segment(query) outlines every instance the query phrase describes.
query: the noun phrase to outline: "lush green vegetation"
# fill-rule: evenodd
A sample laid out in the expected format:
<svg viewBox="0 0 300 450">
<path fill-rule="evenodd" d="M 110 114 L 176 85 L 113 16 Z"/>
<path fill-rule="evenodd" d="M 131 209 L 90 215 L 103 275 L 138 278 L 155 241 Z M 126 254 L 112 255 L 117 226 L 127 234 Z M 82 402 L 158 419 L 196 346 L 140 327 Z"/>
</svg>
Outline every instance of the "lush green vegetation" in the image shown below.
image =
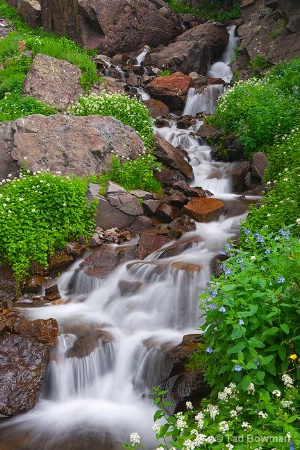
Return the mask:
<svg viewBox="0 0 300 450">
<path fill-rule="evenodd" d="M 300 57 L 290 62 L 279 64 L 260 79 L 252 78 L 245 82 L 239 81 L 220 98 L 214 115 L 206 121 L 217 128 L 223 128 L 225 134 L 235 133 L 243 144 L 246 156 L 250 159 L 255 151 L 265 150 L 269 156 L 269 148 L 274 142 L 275 138 L 281 137 L 289 133 L 295 126 L 300 110 L 300 98 L 298 74 L 300 67 Z"/>
<path fill-rule="evenodd" d="M 55 249 L 62 249 L 69 241 L 83 236 L 88 239 L 94 228 L 94 218 L 96 206 L 96 200 L 89 204 L 86 197 L 87 181 L 74 177 L 65 177 L 47 172 L 32 174 L 25 170 L 19 178 L 2 180 L 0 188 L 0 262 L 10 266 L 14 272 L 17 282 L 26 279 L 31 263 L 36 261 L 43 265 L 47 266 L 49 256 L 53 254 Z"/>
<path fill-rule="evenodd" d="M 2 0 L 0 0 L 0 14 L 17 29 L 9 33 L 6 37 L 1 39 L 0 54 L 0 62 L 1 66 L 0 77 L 0 121 L 6 121 L 13 120 L 19 117 L 34 114 L 41 114 L 46 115 L 55 114 L 58 110 L 30 97 L 22 98 L 22 87 L 34 56 L 40 53 L 60 59 L 63 59 L 79 67 L 82 72 L 81 83 L 82 87 L 86 90 L 94 83 L 98 80 L 96 65 L 92 62 L 88 52 L 78 46 L 72 41 L 64 37 L 60 37 L 46 33 L 40 29 L 32 29 L 23 23 L 18 11 L 14 8 L 10 7 Z"/>
<path fill-rule="evenodd" d="M 149 151 L 144 153 L 134 160 L 127 159 L 120 157 L 117 155 L 113 155 L 111 167 L 108 172 L 99 176 L 97 180 L 101 185 L 105 185 L 109 180 L 119 184 L 129 191 L 136 189 L 140 189 L 151 192 L 162 193 L 162 187 L 154 176 L 154 171 L 161 171 L 162 165 L 157 162 L 153 154 Z"/>
<path fill-rule="evenodd" d="M 103 94 L 99 96 L 93 95 L 80 97 L 73 106 L 68 109 L 69 114 L 81 116 L 94 115 L 112 116 L 135 129 L 144 142 L 146 147 L 149 149 L 153 146 L 153 138 L 154 132 L 153 127 L 153 123 L 146 106 L 141 102 L 124 94 Z"/>
<path fill-rule="evenodd" d="M 192 1 L 190 0 L 185 1 L 175 0 L 165 0 L 173 10 L 183 14 L 187 14 L 191 13 L 197 17 L 205 18 L 221 22 L 224 21 L 237 19 L 241 17 L 240 7 L 241 1 L 237 3 L 227 10 L 221 8 L 222 2 L 221 0 L 210 1 L 208 2 L 203 2 L 202 4 L 195 8 L 192 7 Z"/>
</svg>

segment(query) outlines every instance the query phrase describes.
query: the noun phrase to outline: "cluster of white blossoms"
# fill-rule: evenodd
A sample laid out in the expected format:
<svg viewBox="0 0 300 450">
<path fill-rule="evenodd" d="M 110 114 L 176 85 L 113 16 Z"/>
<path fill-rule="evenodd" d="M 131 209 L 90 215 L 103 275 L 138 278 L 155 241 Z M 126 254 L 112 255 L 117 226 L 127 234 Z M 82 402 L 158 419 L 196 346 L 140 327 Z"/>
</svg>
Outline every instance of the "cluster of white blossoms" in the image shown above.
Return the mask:
<svg viewBox="0 0 300 450">
<path fill-rule="evenodd" d="M 289 388 L 293 387 L 294 380 L 287 374 L 283 374 L 282 376 L 282 380 L 284 384 L 287 388 Z"/>
</svg>

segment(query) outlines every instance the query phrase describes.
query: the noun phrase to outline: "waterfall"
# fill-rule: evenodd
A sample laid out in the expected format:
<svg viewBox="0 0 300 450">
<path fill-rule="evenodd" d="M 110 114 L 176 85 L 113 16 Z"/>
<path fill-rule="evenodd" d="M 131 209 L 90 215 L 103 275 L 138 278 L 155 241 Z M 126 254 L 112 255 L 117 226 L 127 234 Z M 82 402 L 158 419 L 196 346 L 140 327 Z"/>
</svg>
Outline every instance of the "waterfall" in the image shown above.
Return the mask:
<svg viewBox="0 0 300 450">
<path fill-rule="evenodd" d="M 163 346 L 171 347 L 180 343 L 184 335 L 194 333 L 199 324 L 198 297 L 203 291 L 211 275 L 211 260 L 229 239 L 237 236 L 242 215 L 230 217 L 222 215 L 218 221 L 207 223 L 197 223 L 196 231 L 186 233 L 177 243 L 194 238 L 192 245 L 178 255 L 169 257 L 168 244 L 142 261 L 134 260 L 117 268 L 104 280 L 98 280 L 83 273 L 78 262 L 57 280 L 64 300 L 64 304 L 22 309 L 22 314 L 31 319 L 56 318 L 60 333 L 48 368 L 44 389 L 35 408 L 26 414 L 6 420 L 0 426 L 0 442 L 3 450 L 87 450 L 122 449 L 122 442 L 128 442 L 130 433 L 137 432 L 142 436 L 144 448 L 148 450 L 155 448 L 155 436 L 152 430 L 154 410 L 149 394 L 151 388 L 160 382 L 160 365 Z M 217 198 L 225 198 L 237 203 L 240 197 L 233 195 L 228 168 L 230 164 L 214 162 L 210 156 L 210 148 L 205 142 L 191 134 L 195 129 L 179 130 L 174 123 L 171 127 L 160 128 L 158 132 L 174 146 L 181 145 L 187 150 L 189 159 L 194 169 L 194 184 L 210 191 Z M 85 334 L 95 344 L 80 357 L 72 353 L 77 341 Z M 139 283 L 140 288 L 135 292 L 123 294 L 120 285 L 124 280 L 130 284 Z M 185 270 L 187 264 L 193 265 L 194 271 Z"/>
</svg>

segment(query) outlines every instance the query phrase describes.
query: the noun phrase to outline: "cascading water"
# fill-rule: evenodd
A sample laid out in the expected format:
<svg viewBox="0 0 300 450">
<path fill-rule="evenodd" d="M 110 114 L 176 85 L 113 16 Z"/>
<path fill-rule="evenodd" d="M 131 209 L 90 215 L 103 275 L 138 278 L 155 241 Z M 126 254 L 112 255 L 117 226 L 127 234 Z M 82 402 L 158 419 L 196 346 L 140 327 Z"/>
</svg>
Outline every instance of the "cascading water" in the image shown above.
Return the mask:
<svg viewBox="0 0 300 450">
<path fill-rule="evenodd" d="M 220 95 L 224 94 L 224 84 L 208 85 L 201 93 L 198 93 L 194 87 L 189 90 L 187 101 L 182 115 L 195 115 L 200 112 L 207 112 L 211 114 L 214 110 L 216 106 L 216 102 Z M 207 73 L 208 77 L 223 79 L 226 84 L 231 82 L 233 75 L 229 64 L 234 54 L 234 49 L 238 44 L 239 38 L 235 35 L 236 25 L 228 27 L 229 41 L 221 60 L 211 65 Z"/>
<path fill-rule="evenodd" d="M 55 351 L 50 362 L 43 392 L 35 408 L 30 412 L 12 419 L 4 419 L 0 429 L 0 450 L 81 450 L 122 449 L 122 442 L 128 441 L 131 432 L 136 431 L 142 436 L 145 448 L 150 450 L 156 447 L 152 429 L 154 409 L 148 395 L 150 387 L 158 384 L 161 379 L 160 368 L 163 346 L 171 347 L 180 343 L 184 335 L 194 333 L 198 325 L 198 296 L 204 289 L 211 274 L 210 262 L 227 241 L 237 235 L 241 216 L 227 217 L 223 215 L 218 222 L 198 223 L 196 231 L 185 234 L 176 244 L 187 241 L 192 242 L 179 256 L 169 256 L 168 244 L 142 261 L 134 260 L 119 267 L 103 281 L 96 280 L 80 271 L 78 262 L 58 280 L 60 290 L 66 302 L 57 306 L 52 305 L 22 309 L 23 315 L 33 319 L 54 317 L 58 322 L 60 333 Z M 238 197 L 231 193 L 231 184 L 228 172 L 228 164 L 213 162 L 210 156 L 210 146 L 189 135 L 190 130 L 178 130 L 174 124 L 171 128 L 162 128 L 157 131 L 173 145 L 183 145 L 194 168 L 194 184 L 210 191 L 217 197 L 238 201 Z M 89 335 L 92 330 L 97 337 L 96 348 L 80 358 L 70 354 L 77 338 L 84 332 Z M 134 292 L 124 293 L 120 287 L 124 280 L 130 285 L 139 286 Z M 193 265 L 194 270 L 186 271 L 187 264 Z M 72 285 L 72 294 L 67 293 Z"/>
</svg>

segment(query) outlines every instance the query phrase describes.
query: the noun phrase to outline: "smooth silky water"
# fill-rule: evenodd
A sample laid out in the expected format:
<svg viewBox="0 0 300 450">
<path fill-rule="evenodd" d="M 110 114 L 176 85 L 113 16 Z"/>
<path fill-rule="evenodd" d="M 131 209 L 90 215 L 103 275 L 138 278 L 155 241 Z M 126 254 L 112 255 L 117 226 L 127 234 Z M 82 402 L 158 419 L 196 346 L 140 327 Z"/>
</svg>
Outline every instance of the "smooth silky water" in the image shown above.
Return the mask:
<svg viewBox="0 0 300 450">
<path fill-rule="evenodd" d="M 36 406 L 32 411 L 13 418 L 2 418 L 0 425 L 0 450 L 105 450 L 123 448 L 122 442 L 128 442 L 130 434 L 135 431 L 141 435 L 145 449 L 150 450 L 156 447 L 154 434 L 152 430 L 154 409 L 149 393 L 161 380 L 163 355 L 162 348 L 169 348 L 180 343 L 184 335 L 196 332 L 199 322 L 198 295 L 202 293 L 211 275 L 210 262 L 228 240 L 237 237 L 239 230 L 239 224 L 251 199 L 241 200 L 240 196 L 232 194 L 231 180 L 228 174 L 231 164 L 215 162 L 210 157 L 210 147 L 204 142 L 190 135 L 191 130 L 180 130 L 174 125 L 156 130 L 175 146 L 180 144 L 187 150 L 194 172 L 193 186 L 200 186 L 227 204 L 242 205 L 237 208 L 231 206 L 218 221 L 207 223 L 197 223 L 196 231 L 185 234 L 176 244 L 192 238 L 193 244 L 179 255 L 168 258 L 167 246 L 150 255 L 144 261 L 137 260 L 124 264 L 113 271 L 106 279 L 101 281 L 85 274 L 79 267 L 80 260 L 57 280 L 65 304 L 19 309 L 19 313 L 31 319 L 55 318 L 59 325 L 59 337 L 49 365 L 42 393 Z M 84 358 L 67 358 L 66 354 L 83 329 L 98 329 L 107 339 L 99 339 L 97 348 Z M 122 295 L 119 286 L 123 279 L 130 283 L 140 283 L 140 289 L 134 294 Z M 180 262 L 195 264 L 200 269 L 190 272 L 182 269 Z M 68 293 L 72 285 L 72 295 Z"/>
</svg>

